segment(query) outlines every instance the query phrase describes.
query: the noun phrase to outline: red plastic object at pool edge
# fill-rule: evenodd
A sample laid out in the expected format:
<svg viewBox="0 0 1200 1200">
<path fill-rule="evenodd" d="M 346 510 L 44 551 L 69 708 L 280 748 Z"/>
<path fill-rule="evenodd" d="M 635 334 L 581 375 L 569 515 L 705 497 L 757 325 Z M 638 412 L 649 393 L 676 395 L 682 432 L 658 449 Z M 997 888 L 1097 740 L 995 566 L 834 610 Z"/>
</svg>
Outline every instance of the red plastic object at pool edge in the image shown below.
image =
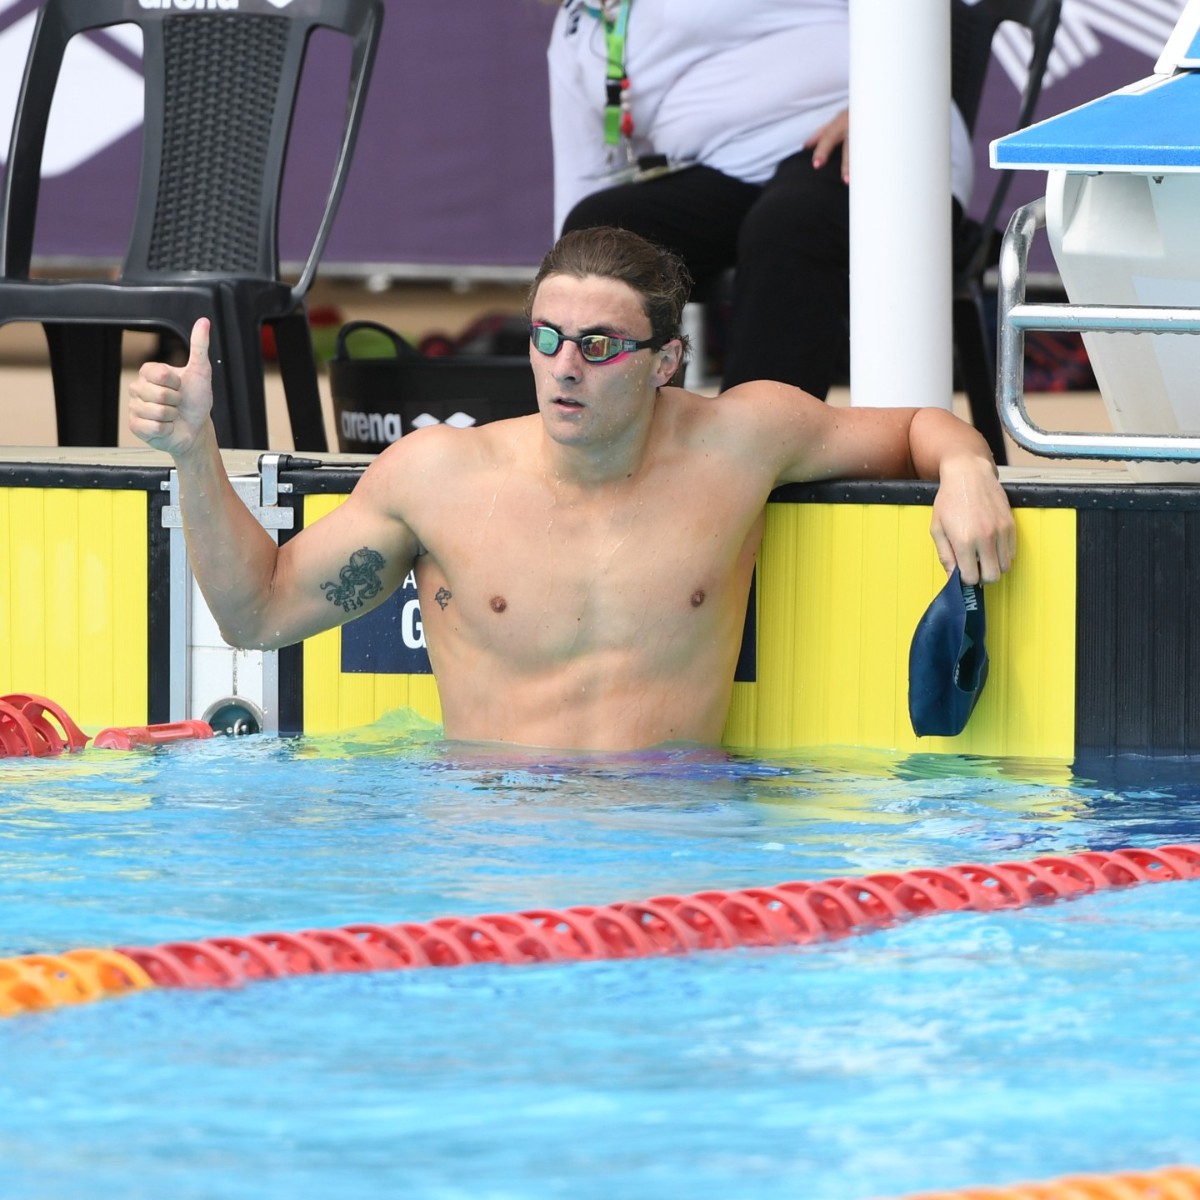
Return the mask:
<svg viewBox="0 0 1200 1200">
<path fill-rule="evenodd" d="M 102 730 L 93 738 L 93 748 L 129 750 L 134 748 L 187 740 L 211 738 L 215 732 L 207 722 L 200 720 L 185 720 L 177 722 L 143 726 L 113 727 Z"/>
<path fill-rule="evenodd" d="M 41 757 L 60 754 L 65 748 L 73 752 L 84 749 L 88 739 L 61 706 L 42 696 L 28 693 L 14 693 L 0 697 L 0 755 L 29 756 Z M 52 716 L 58 724 L 58 729 L 50 720 Z"/>
<path fill-rule="evenodd" d="M 158 986 L 226 987 L 265 978 L 316 973 L 458 966 L 483 963 L 521 964 L 550 961 L 634 958 L 728 948 L 805 945 L 885 928 L 907 918 L 966 909 L 986 912 L 1024 907 L 1142 883 L 1200 879 L 1200 845 L 1178 844 L 1156 848 L 1091 851 L 988 866 L 970 863 L 957 866 L 726 891 L 711 890 L 689 896 L 660 896 L 644 901 L 435 920 L 394 925 L 356 924 L 336 929 L 217 938 L 116 951 L 138 963 Z"/>
<path fill-rule="evenodd" d="M 0 750 L 6 756 L 28 756 L 49 754 L 49 748 L 25 716 L 23 710 L 9 703 L 5 700 L 0 700 Z"/>
</svg>

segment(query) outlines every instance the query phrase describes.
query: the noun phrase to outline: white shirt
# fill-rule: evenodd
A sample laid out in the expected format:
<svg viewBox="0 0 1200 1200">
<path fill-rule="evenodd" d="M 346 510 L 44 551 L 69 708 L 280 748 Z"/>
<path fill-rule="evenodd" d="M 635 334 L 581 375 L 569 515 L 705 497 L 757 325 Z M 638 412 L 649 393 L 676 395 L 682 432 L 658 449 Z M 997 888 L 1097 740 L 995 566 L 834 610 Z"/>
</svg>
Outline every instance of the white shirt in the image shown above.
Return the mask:
<svg viewBox="0 0 1200 1200">
<path fill-rule="evenodd" d="M 799 151 L 820 128 L 849 107 L 849 0 L 631 0 L 625 49 L 635 155 L 661 154 L 673 162 L 699 162 L 750 184 L 766 183 L 781 160 Z M 556 17 L 548 49 L 556 232 L 579 199 L 612 183 L 611 172 L 625 163 L 624 147 L 609 148 L 603 140 L 607 51 L 604 26 L 597 14 L 600 0 L 566 0 Z M 973 167 L 969 135 L 956 109 L 952 114 L 952 191 L 964 204 L 970 193 Z"/>
</svg>

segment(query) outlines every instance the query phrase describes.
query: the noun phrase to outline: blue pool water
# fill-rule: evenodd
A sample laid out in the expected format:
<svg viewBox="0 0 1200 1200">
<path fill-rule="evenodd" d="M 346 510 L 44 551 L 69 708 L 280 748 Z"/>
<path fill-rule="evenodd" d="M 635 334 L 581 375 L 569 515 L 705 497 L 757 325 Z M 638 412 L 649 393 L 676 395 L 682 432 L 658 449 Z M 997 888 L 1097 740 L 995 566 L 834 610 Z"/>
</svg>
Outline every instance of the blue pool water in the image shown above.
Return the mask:
<svg viewBox="0 0 1200 1200">
<path fill-rule="evenodd" d="M 1200 883 L 1166 883 L 1009 913 L 942 915 L 840 942 L 800 949 L 718 952 L 681 958 L 306 977 L 226 991 L 158 991 L 0 1021 L 0 1196 L 40 1200 L 75 1194 L 208 1200 L 318 1196 L 468 1198 L 787 1198 L 853 1200 L 1090 1172 L 1118 1172 L 1200 1159 L 1200 1044 L 1195 963 L 1200 960 Z M 836 752 L 757 758 L 685 751 L 581 760 L 445 746 L 396 720 L 346 739 L 221 739 L 141 753 L 88 752 L 67 760 L 0 760 L 0 957 L 23 953 L 591 903 L 954 863 L 1200 839 L 1200 794 L 1187 769 L 1069 770 L 1059 764 Z"/>
</svg>

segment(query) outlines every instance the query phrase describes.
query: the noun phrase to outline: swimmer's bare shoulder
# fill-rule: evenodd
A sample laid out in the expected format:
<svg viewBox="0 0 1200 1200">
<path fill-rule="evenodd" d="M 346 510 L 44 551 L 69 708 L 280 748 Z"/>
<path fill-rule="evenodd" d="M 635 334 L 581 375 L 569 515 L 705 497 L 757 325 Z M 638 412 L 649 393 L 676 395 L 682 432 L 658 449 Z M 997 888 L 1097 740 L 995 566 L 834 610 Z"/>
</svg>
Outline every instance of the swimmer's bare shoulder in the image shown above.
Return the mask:
<svg viewBox="0 0 1200 1200">
<path fill-rule="evenodd" d="M 481 473 L 494 469 L 499 463 L 511 463 L 536 430 L 537 415 L 460 428 L 443 424 L 431 425 L 408 433 L 384 450 L 365 471 L 353 493 L 358 500 L 407 524 L 419 538 L 422 516 L 461 502 Z"/>
<path fill-rule="evenodd" d="M 769 474 L 782 462 L 794 457 L 798 448 L 805 444 L 823 419 L 827 406 L 799 389 L 770 381 L 750 381 L 712 397 L 678 388 L 663 388 L 659 397 L 663 417 L 669 421 L 678 442 L 699 453 L 718 453 L 725 458 L 743 459 L 745 466 Z"/>
<path fill-rule="evenodd" d="M 704 434 L 710 440 L 716 440 L 725 455 L 741 460 L 744 469 L 774 480 L 787 470 L 798 475 L 821 476 L 825 442 L 838 423 L 840 411 L 798 388 L 774 381 L 758 380 L 741 384 L 709 399 Z"/>
</svg>

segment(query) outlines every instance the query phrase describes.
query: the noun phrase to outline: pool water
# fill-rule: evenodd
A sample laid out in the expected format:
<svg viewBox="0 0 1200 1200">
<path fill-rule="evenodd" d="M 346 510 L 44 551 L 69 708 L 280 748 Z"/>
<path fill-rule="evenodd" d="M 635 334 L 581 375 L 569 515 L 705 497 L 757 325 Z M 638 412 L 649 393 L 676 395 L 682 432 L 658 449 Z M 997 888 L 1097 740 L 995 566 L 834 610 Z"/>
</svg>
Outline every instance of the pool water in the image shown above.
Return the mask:
<svg viewBox="0 0 1200 1200">
<path fill-rule="evenodd" d="M 779 1197 L 848 1200 L 1200 1161 L 1200 1040 L 1194 966 L 1200 959 L 1200 885 L 1175 881 L 1014 912 L 945 914 L 828 945 L 654 959 L 306 977 L 211 991 L 160 990 L 0 1021 L 0 1196 L 36 1200 L 76 1194 L 208 1200 L 290 1197 Z M 576 758 L 447 745 L 400 716 L 348 738 L 212 740 L 132 753 L 94 751 L 54 761 L 0 760 L 0 956 L 215 936 L 588 904 L 909 868 L 1200 840 L 1200 791 L 1186 766 L 1121 768 L 843 751 L 761 758 L 677 748 L 641 755 Z"/>
</svg>

